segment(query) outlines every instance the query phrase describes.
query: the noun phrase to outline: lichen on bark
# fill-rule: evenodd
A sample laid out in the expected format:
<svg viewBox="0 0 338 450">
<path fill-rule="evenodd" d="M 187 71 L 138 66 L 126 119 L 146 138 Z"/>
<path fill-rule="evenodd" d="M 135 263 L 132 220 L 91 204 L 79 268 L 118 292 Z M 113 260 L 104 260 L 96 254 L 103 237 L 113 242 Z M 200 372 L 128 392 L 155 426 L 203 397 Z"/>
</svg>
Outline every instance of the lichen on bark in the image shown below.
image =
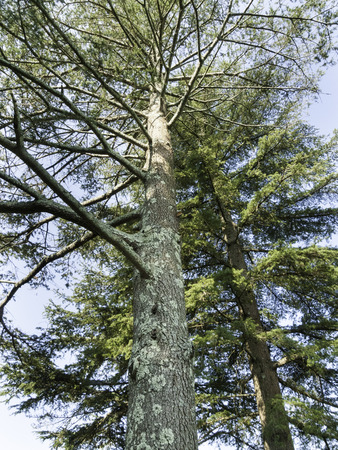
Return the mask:
<svg viewBox="0 0 338 450">
<path fill-rule="evenodd" d="M 188 336 L 184 297 L 184 289 L 176 208 L 173 156 L 167 124 L 162 108 L 163 103 L 158 92 L 154 92 L 151 101 L 149 116 L 149 133 L 152 139 L 148 157 L 148 169 L 145 185 L 145 199 L 142 215 L 142 226 L 138 248 L 138 253 L 150 269 L 151 275 L 148 279 L 137 272 L 135 276 L 133 310 L 134 318 L 133 347 L 129 365 L 129 407 L 126 446 L 127 450 L 134 450 L 144 448 L 178 450 L 197 450 L 197 444 L 194 393 L 194 378 L 192 362 L 192 346 Z"/>
</svg>

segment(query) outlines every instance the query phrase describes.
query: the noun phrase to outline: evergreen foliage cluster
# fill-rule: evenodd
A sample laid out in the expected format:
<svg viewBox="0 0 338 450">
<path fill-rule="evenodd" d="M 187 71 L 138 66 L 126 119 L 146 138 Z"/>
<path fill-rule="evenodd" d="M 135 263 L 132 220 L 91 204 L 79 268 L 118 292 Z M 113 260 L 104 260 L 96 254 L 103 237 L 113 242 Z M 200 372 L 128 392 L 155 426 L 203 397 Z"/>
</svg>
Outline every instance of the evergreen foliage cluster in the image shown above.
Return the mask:
<svg viewBox="0 0 338 450">
<path fill-rule="evenodd" d="M 261 1 L 129 0 L 66 1 L 0 0 L 0 156 L 1 284 L 4 296 L 1 300 L 1 389 L 6 399 L 18 399 L 17 410 L 41 418 L 41 438 L 51 441 L 54 448 L 75 449 L 112 448 L 134 450 L 126 441 L 129 377 L 133 376 L 133 331 L 140 321 L 135 294 L 138 274 L 143 280 L 151 279 L 154 271 L 140 251 L 149 228 L 155 229 L 153 242 L 161 238 L 158 222 L 145 226 L 152 202 L 148 194 L 164 181 L 147 186 L 158 161 L 150 119 L 158 95 L 171 138 L 178 217 L 188 329 L 194 347 L 198 440 L 230 444 L 239 448 L 292 449 L 288 428 L 296 445 L 333 449 L 338 439 L 335 416 L 337 406 L 337 249 L 326 244 L 337 231 L 337 134 L 325 139 L 300 118 L 306 101 L 317 92 L 318 75 L 314 62 L 324 66 L 332 62 L 331 29 L 336 21 L 337 9 L 326 1 L 278 2 L 268 7 Z M 23 285 L 47 286 L 56 273 L 73 293 L 57 293 L 45 308 L 48 325 L 30 336 L 6 319 L 5 307 Z M 23 260 L 28 270 L 27 277 L 17 281 L 14 267 Z M 150 338 L 157 342 L 165 332 L 154 327 Z M 170 448 L 170 432 L 159 448 Z M 286 440 L 280 448 L 274 436 Z M 151 306 L 153 316 L 160 306 Z"/>
</svg>

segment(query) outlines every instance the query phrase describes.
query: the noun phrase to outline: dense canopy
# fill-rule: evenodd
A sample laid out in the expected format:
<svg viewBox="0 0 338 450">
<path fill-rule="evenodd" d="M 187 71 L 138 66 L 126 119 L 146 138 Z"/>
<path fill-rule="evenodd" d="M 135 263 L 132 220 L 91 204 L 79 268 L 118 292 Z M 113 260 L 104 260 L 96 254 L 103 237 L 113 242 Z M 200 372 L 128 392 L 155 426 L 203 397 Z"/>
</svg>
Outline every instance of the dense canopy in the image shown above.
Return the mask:
<svg viewBox="0 0 338 450">
<path fill-rule="evenodd" d="M 2 389 L 7 398 L 19 398 L 18 410 L 35 413 L 48 423 L 41 436 L 52 441 L 55 448 L 197 449 L 192 367 L 194 363 L 198 442 L 216 441 L 244 448 L 287 450 L 310 444 L 318 448 L 332 449 L 337 439 L 334 415 L 336 400 L 337 250 L 325 244 L 337 230 L 337 135 L 327 140 L 300 119 L 303 109 L 318 91 L 319 69 L 331 62 L 337 9 L 332 1 L 289 2 L 190 0 L 79 0 L 7 0 L 0 3 L 0 140 L 1 300 Z M 30 336 L 6 318 L 6 307 L 23 285 L 47 286 L 56 274 L 72 292 L 54 294 L 46 309 L 49 325 Z M 15 268 L 25 263 L 26 276 L 18 280 Z"/>
</svg>

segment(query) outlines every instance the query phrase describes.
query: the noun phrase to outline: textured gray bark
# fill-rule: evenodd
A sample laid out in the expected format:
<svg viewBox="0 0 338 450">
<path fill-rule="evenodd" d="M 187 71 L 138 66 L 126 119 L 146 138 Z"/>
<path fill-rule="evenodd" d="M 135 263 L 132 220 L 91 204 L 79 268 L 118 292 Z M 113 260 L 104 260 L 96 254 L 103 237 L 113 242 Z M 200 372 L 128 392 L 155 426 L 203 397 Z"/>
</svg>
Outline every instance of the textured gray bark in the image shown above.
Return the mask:
<svg viewBox="0 0 338 450">
<path fill-rule="evenodd" d="M 268 346 L 265 340 L 258 336 L 263 334 L 264 332 L 260 319 L 259 311 L 254 292 L 247 281 L 247 268 L 242 249 L 238 240 L 238 233 L 236 227 L 228 213 L 223 210 L 222 214 L 225 221 L 225 237 L 228 244 L 228 250 L 229 260 L 231 267 L 241 271 L 244 278 L 242 283 L 233 285 L 232 288 L 235 294 L 243 321 L 249 320 L 254 327 L 249 326 L 244 332 L 244 337 L 246 341 L 246 350 L 249 358 L 250 368 L 253 377 L 257 406 L 262 428 L 262 434 L 265 450 L 292 450 L 294 449 L 288 421 L 281 394 L 277 373 L 272 361 Z"/>
<path fill-rule="evenodd" d="M 139 253 L 151 271 L 150 279 L 136 275 L 134 298 L 134 336 L 132 353 L 129 366 L 129 399 L 126 450 L 151 450 L 160 449 L 193 450 L 197 449 L 197 439 L 194 396 L 194 380 L 192 359 L 193 351 L 187 332 L 179 237 L 177 223 L 175 200 L 175 187 L 173 169 L 173 155 L 166 121 L 161 104 L 160 94 L 154 93 L 149 113 L 148 131 L 152 139 L 152 145 L 149 150 L 146 186 L 146 198 L 143 212 L 141 238 L 139 244 Z"/>
</svg>

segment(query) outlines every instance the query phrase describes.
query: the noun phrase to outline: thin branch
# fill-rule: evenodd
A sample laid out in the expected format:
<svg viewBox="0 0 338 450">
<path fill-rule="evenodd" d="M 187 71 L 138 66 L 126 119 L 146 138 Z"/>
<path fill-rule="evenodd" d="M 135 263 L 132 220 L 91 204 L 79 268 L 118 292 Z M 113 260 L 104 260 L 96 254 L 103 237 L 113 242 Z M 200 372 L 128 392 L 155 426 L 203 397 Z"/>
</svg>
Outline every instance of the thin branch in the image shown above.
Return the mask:
<svg viewBox="0 0 338 450">
<path fill-rule="evenodd" d="M 170 71 L 172 68 L 172 64 L 174 56 L 176 53 L 176 46 L 178 41 L 178 37 L 182 20 L 183 20 L 183 15 L 186 8 L 186 6 L 182 5 L 182 3 L 180 0 L 180 9 L 176 24 L 176 25 L 172 42 L 171 48 L 169 52 L 169 58 L 168 63 L 166 67 L 166 72 L 164 81 L 163 86 L 164 89 L 170 79 L 169 74 L 170 76 Z M 160 93 L 163 95 L 164 93 L 165 92 Z"/>
<path fill-rule="evenodd" d="M 301 16 L 292 16 L 273 14 L 266 14 L 252 13 L 244 12 L 242 13 L 231 13 L 230 16 L 233 17 L 242 17 L 247 16 L 245 17 L 266 18 L 279 19 L 288 20 L 292 22 L 299 21 L 313 22 L 318 24 L 327 26 L 328 25 L 334 25 L 338 24 L 336 22 L 330 23 L 312 18 L 305 18 Z"/>
<path fill-rule="evenodd" d="M 2 179 L 8 183 L 16 187 L 21 190 L 35 199 L 37 199 L 41 198 L 41 194 L 36 191 L 30 186 L 26 183 L 11 176 L 1 171 L 0 172 L 0 179 Z M 0 202 L 0 204 L 3 203 L 5 202 Z"/>
<path fill-rule="evenodd" d="M 86 223 L 81 216 L 75 213 L 72 209 L 41 196 L 40 198 L 33 201 L 4 201 L 0 202 L 0 213 L 4 213 L 13 214 L 17 213 L 24 214 L 34 214 L 38 213 L 45 212 L 52 214 L 55 216 L 59 217 L 77 224 L 81 226 L 86 227 Z"/>
<path fill-rule="evenodd" d="M 280 377 L 278 377 L 280 383 L 284 386 L 290 389 L 299 394 L 316 401 L 336 408 L 338 407 L 338 404 L 335 403 L 327 399 L 322 398 L 316 395 L 315 393 L 307 391 L 303 386 L 297 385 L 294 381 L 289 378 L 286 380 Z"/>
<path fill-rule="evenodd" d="M 73 104 L 68 98 L 56 89 L 43 82 L 43 81 L 33 75 L 29 72 L 11 63 L 6 59 L 0 57 L 0 65 L 7 67 L 11 70 L 21 79 L 30 80 L 35 84 L 58 98 L 74 112 L 78 120 L 83 120 L 100 140 L 107 153 L 125 167 L 132 173 L 142 180 L 145 180 L 145 173 L 121 155 L 113 150 L 111 148 L 105 138 L 98 129 L 96 124 Z M 17 146 L 9 140 L 1 135 L 0 136 L 0 144 L 12 151 Z M 145 147 L 142 142 L 142 147 Z"/>
<path fill-rule="evenodd" d="M 181 100 L 178 106 L 176 111 L 171 119 L 168 124 L 168 127 L 171 127 L 176 121 L 180 115 L 189 99 L 190 94 L 203 66 L 203 65 L 206 60 L 211 54 L 219 42 L 221 42 L 224 38 L 224 30 L 228 22 L 230 17 L 229 12 L 225 18 L 214 40 L 207 45 L 196 53 L 199 55 L 199 60 L 192 75 L 191 76 L 187 86 L 186 91 Z M 241 19 L 239 19 L 226 33 L 228 36 L 235 29 L 236 29 Z M 252 0 L 247 6 L 246 10 L 251 6 Z M 205 50 L 205 53 L 202 57 L 202 54 Z"/>
<path fill-rule="evenodd" d="M 79 50 L 75 45 L 70 39 L 68 35 L 62 31 L 62 30 L 48 12 L 47 10 L 40 1 L 32 0 L 52 26 L 63 39 L 71 49 L 78 58 L 81 63 L 101 84 L 121 105 L 125 110 L 129 112 L 136 122 L 140 128 L 142 132 L 150 143 L 151 139 L 144 125 L 138 116 L 135 112 L 125 101 L 118 91 L 117 91 L 105 82 L 98 72 L 90 65 L 87 62 Z"/>
<path fill-rule="evenodd" d="M 84 234 L 82 238 L 75 241 L 67 246 L 64 247 L 60 250 L 54 254 L 43 257 L 41 261 L 34 267 L 28 275 L 15 284 L 9 293 L 5 298 L 0 304 L 0 320 L 2 320 L 4 308 L 13 297 L 18 290 L 18 289 L 32 280 L 46 265 L 61 258 L 71 252 L 80 247 L 93 238 L 94 233 L 90 232 Z"/>
<path fill-rule="evenodd" d="M 2 321 L 4 309 L 5 307 L 13 297 L 18 290 L 24 285 L 28 283 L 49 264 L 60 259 L 85 245 L 88 242 L 97 236 L 97 234 L 90 232 L 85 232 L 82 237 L 65 246 L 57 252 L 43 257 L 37 265 L 23 278 L 17 282 L 14 281 L 0 280 L 0 283 L 5 283 L 14 284 L 14 286 L 5 298 L 0 304 L 0 321 Z M 109 226 L 118 226 L 141 217 L 139 212 L 131 212 L 109 221 Z"/>
<path fill-rule="evenodd" d="M 113 196 L 117 194 L 125 188 L 127 187 L 138 179 L 134 176 L 132 176 L 127 179 L 114 187 L 110 190 L 104 193 L 93 198 L 87 200 L 81 203 L 81 205 L 86 206 L 93 205 L 103 200 L 106 200 Z M 67 217 L 54 214 L 41 220 L 29 228 L 21 232 L 14 237 L 17 239 L 21 236 L 28 235 L 34 232 L 35 230 L 59 217 L 66 218 L 67 220 Z M 115 223 L 117 219 L 113 219 L 115 220 L 114 224 L 108 222 L 110 226 L 117 226 L 119 223 Z M 21 188 L 22 181 L 17 187 Z M 77 223 L 82 226 L 82 222 Z M 17 181 L 15 178 L 14 180 L 16 183 Z M 35 195 L 37 193 L 34 191 Z M 8 179 L 8 176 L 5 177 Z M 0 208 L 1 211 L 1 205 Z"/>
<path fill-rule="evenodd" d="M 99 235 L 104 239 L 116 247 L 140 272 L 144 277 L 148 278 L 150 274 L 146 264 L 128 243 L 133 240 L 132 236 L 126 233 L 120 231 L 114 230 L 105 223 L 98 219 L 91 213 L 86 210 L 81 203 L 52 176 L 47 171 L 37 160 L 30 155 L 24 147 L 19 146 L 20 140 L 14 149 L 11 142 L 11 151 L 17 156 L 29 167 L 35 172 L 37 176 L 51 188 L 59 197 L 63 201 L 70 207 L 73 212 L 83 220 L 82 226 Z M 51 202 L 41 197 L 38 201 L 32 202 L 20 202 L 22 208 L 30 210 L 38 205 L 40 208 L 44 205 L 48 206 Z M 12 211 L 17 207 L 14 202 L 7 202 L 2 207 Z M 19 115 L 18 109 L 15 109 L 15 115 Z M 20 118 L 15 119 L 19 124 Z"/>
</svg>

